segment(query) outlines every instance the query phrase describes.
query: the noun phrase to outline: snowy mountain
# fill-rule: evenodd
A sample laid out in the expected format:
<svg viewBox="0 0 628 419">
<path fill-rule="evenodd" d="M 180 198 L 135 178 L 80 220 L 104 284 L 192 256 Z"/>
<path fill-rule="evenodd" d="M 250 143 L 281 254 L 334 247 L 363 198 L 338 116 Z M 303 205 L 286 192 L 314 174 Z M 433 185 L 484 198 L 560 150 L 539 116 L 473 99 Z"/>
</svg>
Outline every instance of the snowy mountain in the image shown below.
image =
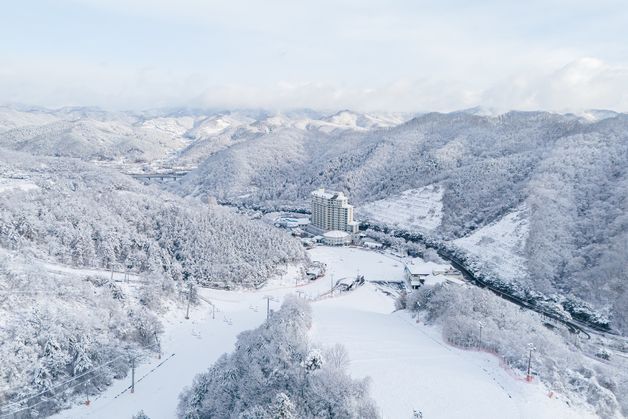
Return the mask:
<svg viewBox="0 0 628 419">
<path fill-rule="evenodd" d="M 510 282 L 525 280 L 527 276 L 526 245 L 529 235 L 529 214 L 524 205 L 500 219 L 477 230 L 465 237 L 452 241 L 455 245 L 463 249 L 489 272 L 498 272 L 500 277 Z"/>
<path fill-rule="evenodd" d="M 156 110 L 140 112 L 110 112 L 96 108 L 80 107 L 51 110 L 42 108 L 12 107 L 0 107 L 0 147 L 42 155 L 71 157 L 105 162 L 114 161 L 121 164 L 146 163 L 157 165 L 195 166 L 211 155 L 240 142 L 252 140 L 285 129 L 292 129 L 312 134 L 324 136 L 346 132 L 364 132 L 375 129 L 394 126 L 405 121 L 407 116 L 399 114 L 366 114 L 344 111 L 328 116 L 308 110 L 273 113 L 259 110 L 205 111 L 196 109 Z"/>
<path fill-rule="evenodd" d="M 58 118 L 51 114 L 42 110 L 34 108 L 26 110 L 22 110 L 6 106 L 2 106 L 0 109 L 0 132 L 3 132 L 26 126 L 31 126 L 44 125 L 58 120 Z"/>
<path fill-rule="evenodd" d="M 0 133 L 0 147 L 41 155 L 75 157 L 87 160 L 107 161 L 111 160 L 132 161 L 150 161 L 164 158 L 174 151 L 183 147 L 188 143 L 183 137 L 186 131 L 192 127 L 194 120 L 190 117 L 171 118 L 167 117 L 158 117 L 147 120 L 137 115 L 126 113 L 112 113 L 90 108 L 64 108 L 53 111 L 19 111 L 5 108 L 4 112 L 0 113 L 3 129 Z"/>
<path fill-rule="evenodd" d="M 628 225 L 628 117 L 599 111 L 590 117 L 540 112 L 491 113 L 478 108 L 449 114 L 425 113 L 409 120 L 403 115 L 343 111 L 328 115 L 306 110 L 288 112 L 176 110 L 113 113 L 93 108 L 46 109 L 9 107 L 0 109 L 0 351 L 0 414 L 48 415 L 88 394 L 95 397 L 93 409 L 78 405 L 59 417 L 127 417 L 145 407 L 153 417 L 173 417 L 182 387 L 193 384 L 183 395 L 180 411 L 208 412 L 221 404 L 225 373 L 234 392 L 224 400 L 248 399 L 239 409 L 245 415 L 265 414 L 265 410 L 317 417 L 315 411 L 364 408 L 356 417 L 404 417 L 419 407 L 434 417 L 515 415 L 533 402 L 536 417 L 619 417 L 626 410 L 623 338 L 597 335 L 586 341 L 564 327 L 460 281 L 426 286 L 408 295 L 399 292 L 405 265 L 440 259 L 434 250 L 382 232 L 368 232 L 387 246 L 402 246 L 425 260 L 350 248 L 317 247 L 306 252 L 299 241 L 265 223 L 251 220 L 208 198 L 267 207 L 306 207 L 309 191 L 320 186 L 346 190 L 360 220 L 405 232 L 420 232 L 467 261 L 472 272 L 537 297 L 541 304 L 576 304 L 582 315 L 608 316 L 612 329 L 626 333 L 628 326 L 626 272 Z M 250 332 L 270 315 L 262 308 L 295 291 L 313 302 L 314 315 L 308 319 L 306 305 L 274 318 L 282 328 L 297 317 L 308 320 L 287 335 L 267 331 L 270 323 Z M 119 172 L 135 165 L 151 170 L 173 166 L 199 166 L 178 182 L 147 186 Z M 355 363 L 342 373 L 324 362 L 349 365 L 344 349 L 321 347 L 322 358 L 311 352 L 310 334 L 326 343 L 343 342 Z M 128 398 L 126 374 L 135 360 L 143 364 L 138 368 L 146 394 Z M 327 264 L 327 275 L 319 281 L 304 280 L 300 269 L 309 257 Z M 363 287 L 337 298 L 332 280 L 350 281 L 357 271 L 368 278 Z M 533 385 L 520 381 L 528 363 L 521 351 L 532 341 L 537 348 L 532 366 L 540 381 Z M 249 349 L 259 347 L 258 339 L 276 348 L 250 362 Z M 450 408 L 451 377 L 456 377 L 459 409 Z M 283 359 L 281 349 L 290 347 L 296 332 L 300 349 Z M 374 377 L 373 402 L 368 398 L 366 375 Z M 248 384 L 260 374 L 266 377 L 260 388 Z M 332 401 L 345 390 L 354 394 L 343 402 Z M 238 341 L 234 355 L 219 357 Z M 190 308 L 194 321 L 180 319 Z M 215 361 L 207 374 L 192 377 Z M 312 394 L 293 391 L 311 386 Z M 391 313 L 394 305 L 409 311 Z"/>
<path fill-rule="evenodd" d="M 587 122 L 597 122 L 605 119 L 617 117 L 619 113 L 611 110 L 595 109 L 590 109 L 577 114 Z"/>
<path fill-rule="evenodd" d="M 320 186 L 346 191 L 363 216 L 419 230 L 430 206 L 442 205 L 438 223 L 430 221 L 425 227 L 442 240 L 461 239 L 501 219 L 524 204 L 528 207 L 529 232 L 522 255 L 524 263 L 516 277 L 521 286 L 547 293 L 572 294 L 613 314 L 615 328 L 628 331 L 628 292 L 623 261 L 628 258 L 623 244 L 628 233 L 627 205 L 628 197 L 628 115 L 620 114 L 595 122 L 583 121 L 570 115 L 541 112 L 510 112 L 496 116 L 481 116 L 463 112 L 447 114 L 425 114 L 395 127 L 364 132 L 353 130 L 328 135 L 291 128 L 280 129 L 254 140 L 245 140 L 211 156 L 176 186 L 182 195 L 212 195 L 227 201 L 262 204 L 268 206 L 307 206 L 308 192 Z M 411 192 L 431 185 L 438 186 L 443 192 L 432 205 L 423 199 L 411 200 Z M 507 282 L 514 276 L 500 272 L 500 264 L 493 264 L 492 275 Z M 596 275 L 600 270 L 607 272 L 604 276 Z"/>
</svg>

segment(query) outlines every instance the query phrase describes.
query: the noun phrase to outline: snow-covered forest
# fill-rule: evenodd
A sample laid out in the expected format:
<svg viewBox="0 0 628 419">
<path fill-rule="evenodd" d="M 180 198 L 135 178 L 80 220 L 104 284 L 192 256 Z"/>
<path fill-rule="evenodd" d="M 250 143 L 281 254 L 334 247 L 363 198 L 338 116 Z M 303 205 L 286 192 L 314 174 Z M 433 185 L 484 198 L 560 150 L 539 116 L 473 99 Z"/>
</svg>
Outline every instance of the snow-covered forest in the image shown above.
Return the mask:
<svg viewBox="0 0 628 419">
<path fill-rule="evenodd" d="M 0 404 L 10 412 L 45 415 L 65 405 L 76 394 L 97 395 L 111 380 L 126 375 L 134 357 L 140 362 L 145 353 L 159 350 L 160 314 L 169 304 L 177 304 L 186 299 L 190 284 L 222 288 L 254 287 L 261 284 L 283 265 L 300 263 L 306 259 L 301 244 L 285 233 L 261 223 L 255 223 L 224 208 L 178 197 L 153 187 L 144 186 L 125 175 L 73 159 L 36 157 L 23 153 L 3 150 L 0 154 L 0 347 Z"/>
<path fill-rule="evenodd" d="M 542 112 L 513 112 L 488 116 L 474 110 L 445 114 L 433 113 L 416 116 L 397 114 L 361 114 L 345 110 L 331 115 L 306 110 L 281 113 L 258 111 L 207 112 L 199 110 L 108 112 L 92 108 L 67 108 L 56 110 L 4 107 L 0 109 L 0 146 L 42 155 L 71 156 L 140 171 L 171 167 L 199 167 L 180 181 L 167 185 L 175 194 L 267 206 L 305 207 L 308 192 L 321 185 L 346 191 L 364 219 L 384 222 L 395 227 L 427 231 L 440 241 L 452 241 L 480 272 L 515 289 L 526 289 L 542 293 L 547 299 L 569 298 L 609 319 L 611 328 L 625 333 L 628 323 L 625 261 L 628 257 L 628 118 L 615 112 L 587 112 L 583 116 Z M 517 212 L 524 228 L 503 232 L 506 240 L 518 240 L 517 248 L 507 254 L 491 255 L 491 236 L 474 249 L 458 246 L 459 242 Z M 57 126 L 70 126 L 60 136 Z M 397 224 L 395 217 L 407 217 Z M 380 216 L 372 211 L 380 207 Z"/>
<path fill-rule="evenodd" d="M 346 191 L 360 218 L 371 223 L 366 233 L 386 246 L 442 263 L 435 247 L 459 257 L 474 274 L 534 299 L 565 316 L 577 314 L 602 319 L 614 331 L 625 334 L 628 326 L 628 120 L 625 114 L 605 113 L 598 119 L 541 112 L 511 112 L 493 117 L 466 112 L 421 115 L 338 113 L 327 115 L 311 111 L 276 113 L 260 111 L 211 112 L 192 110 L 109 112 L 88 108 L 49 110 L 2 107 L 0 113 L 0 357 L 0 407 L 25 417 L 44 416 L 75 403 L 77 397 L 98 397 L 115 379 L 127 376 L 131 365 L 159 354 L 164 313 L 196 301 L 198 286 L 223 290 L 252 289 L 289 270 L 296 272 L 309 258 L 300 242 L 285 232 L 217 203 L 244 204 L 267 209 L 306 208 L 309 191 L 320 186 Z M 365 381 L 351 379 L 345 371 L 346 355 L 340 347 L 326 348 L 309 341 L 309 308 L 296 300 L 291 300 L 261 328 L 241 334 L 233 354 L 223 356 L 181 396 L 180 417 L 337 417 L 379 417 Z M 603 339 L 586 342 L 485 291 L 468 288 L 425 288 L 406 297 L 405 304 L 423 320 L 442 328 L 444 339 L 452 345 L 491 351 L 519 372 L 526 368 L 525 345 L 534 343 L 539 380 L 608 418 L 627 411 L 625 365 Z M 173 182 L 146 184 L 125 174 L 179 170 L 190 173 Z M 426 237 L 433 248 L 390 234 L 391 230 Z M 476 335 L 478 320 L 483 322 L 482 341 Z"/>
<path fill-rule="evenodd" d="M 328 348 L 320 348 L 310 341 L 308 333 L 311 326 L 311 311 L 308 303 L 293 296 L 287 296 L 279 310 L 257 329 L 239 334 L 234 353 L 223 355 L 207 372 L 197 375 L 191 387 L 182 393 L 179 408 L 179 417 L 183 419 L 212 418 L 280 419 L 313 418 L 337 418 L 374 419 L 380 417 L 377 407 L 370 397 L 368 380 L 352 380 L 347 372 L 349 360 L 345 349 L 339 345 Z"/>
<path fill-rule="evenodd" d="M 303 260 L 304 254 L 301 245 L 284 233 L 260 223 L 254 223 L 219 206 L 180 198 L 153 187 L 146 187 L 124 175 L 74 160 L 32 157 L 21 153 L 2 152 L 1 160 L 5 189 L 0 196 L 0 243 L 6 248 L 36 257 L 76 266 L 155 273 L 176 281 L 188 279 L 206 285 L 229 287 L 259 285 L 281 264 Z M 12 181 L 20 187 L 11 188 Z"/>
</svg>

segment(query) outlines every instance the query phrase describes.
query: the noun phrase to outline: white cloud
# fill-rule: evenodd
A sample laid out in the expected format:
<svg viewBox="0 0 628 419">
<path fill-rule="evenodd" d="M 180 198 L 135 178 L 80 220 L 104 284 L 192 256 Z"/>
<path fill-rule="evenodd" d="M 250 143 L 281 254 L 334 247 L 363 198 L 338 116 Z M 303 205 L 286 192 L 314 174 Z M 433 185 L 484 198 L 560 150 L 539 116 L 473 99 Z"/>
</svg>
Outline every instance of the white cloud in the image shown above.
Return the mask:
<svg viewBox="0 0 628 419">
<path fill-rule="evenodd" d="M 628 16 L 628 8 L 617 0 L 601 0 L 594 4 L 581 0 L 571 2 L 568 8 L 562 0 L 511 2 L 446 0 L 436 3 L 364 0 L 323 0 L 311 2 L 284 0 L 252 1 L 178 0 L 59 0 L 52 11 L 32 6 L 28 20 L 40 19 L 5 51 L 0 69 L 0 102 L 18 102 L 53 106 L 82 104 L 118 108 L 132 108 L 190 104 L 221 107 L 313 108 L 409 111 L 447 111 L 479 105 L 497 108 L 566 110 L 597 107 L 628 111 L 625 89 L 628 48 L 621 42 L 628 34 L 622 18 Z M 8 17 L 0 27 L 0 36 L 10 36 L 29 22 L 17 22 L 13 28 Z M 10 8 L 3 16 L 11 16 Z"/>
<path fill-rule="evenodd" d="M 224 108 L 254 107 L 276 109 L 309 107 L 323 110 L 350 109 L 370 111 L 450 111 L 480 105 L 504 111 L 511 109 L 532 110 L 579 111 L 584 109 L 603 108 L 628 112 L 628 66 L 612 65 L 595 58 L 582 58 L 547 73 L 520 72 L 495 83 L 479 84 L 463 80 L 429 77 L 417 79 L 406 78 L 383 84 L 345 83 L 281 80 L 270 83 L 213 83 L 211 79 L 201 73 L 171 72 L 158 68 L 144 67 L 140 68 L 100 64 L 88 64 L 63 60 L 52 62 L 7 66 L 0 68 L 0 88 L 6 101 L 48 106 L 93 105 L 119 109 L 187 105 Z"/>
<path fill-rule="evenodd" d="M 523 73 L 512 77 L 486 90 L 481 99 L 482 103 L 500 109 L 510 109 L 514 108 L 526 110 L 543 109 L 562 111 L 579 111 L 585 109 L 611 109 L 621 111 L 628 111 L 628 66 L 622 65 L 611 65 L 599 59 L 590 57 L 582 57 L 556 70 L 543 74 L 532 75 Z"/>
<path fill-rule="evenodd" d="M 248 85 L 239 85 L 217 86 L 206 89 L 200 97 L 196 99 L 196 103 L 202 106 L 217 107 L 255 107 L 279 109 L 307 107 L 324 110 L 334 110 L 348 108 L 357 110 L 400 111 L 434 110 L 443 111 L 470 106 L 476 103 L 477 95 L 459 86 L 443 81 L 422 80 L 418 81 L 398 80 L 400 81 L 377 87 L 342 86 L 318 82 L 307 82 L 299 83 L 281 82 L 263 87 Z"/>
</svg>

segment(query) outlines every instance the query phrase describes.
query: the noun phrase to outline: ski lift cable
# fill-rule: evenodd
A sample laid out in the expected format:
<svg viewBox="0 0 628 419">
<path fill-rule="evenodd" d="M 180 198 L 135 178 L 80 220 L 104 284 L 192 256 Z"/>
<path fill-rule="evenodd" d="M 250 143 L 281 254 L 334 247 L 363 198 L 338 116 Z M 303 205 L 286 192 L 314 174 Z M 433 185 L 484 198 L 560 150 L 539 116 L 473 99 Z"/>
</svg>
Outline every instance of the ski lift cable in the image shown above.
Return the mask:
<svg viewBox="0 0 628 419">
<path fill-rule="evenodd" d="M 114 358 L 106 362 L 88 370 L 84 372 L 79 375 L 67 380 L 41 392 L 36 394 L 24 397 L 16 401 L 7 403 L 6 405 L 0 407 L 0 410 L 10 406 L 22 403 L 23 401 L 31 399 L 42 395 L 46 393 L 59 387 L 72 382 L 88 374 L 101 368 L 114 362 L 115 361 L 128 355 L 125 353 Z M 159 343 L 155 343 L 148 346 L 142 347 L 142 349 L 149 349 L 155 346 L 159 345 Z"/>
<path fill-rule="evenodd" d="M 41 404 L 50 400 L 49 398 L 41 400 L 40 401 L 32 405 L 24 407 L 20 409 L 16 410 L 0 415 L 0 419 L 8 417 L 15 414 L 29 410 Z M 90 377 L 85 380 L 77 383 L 67 388 L 66 391 L 77 387 L 87 382 L 94 377 Z M 102 371 L 97 374 L 102 374 Z M 35 397 L 37 396 L 32 396 Z"/>
</svg>

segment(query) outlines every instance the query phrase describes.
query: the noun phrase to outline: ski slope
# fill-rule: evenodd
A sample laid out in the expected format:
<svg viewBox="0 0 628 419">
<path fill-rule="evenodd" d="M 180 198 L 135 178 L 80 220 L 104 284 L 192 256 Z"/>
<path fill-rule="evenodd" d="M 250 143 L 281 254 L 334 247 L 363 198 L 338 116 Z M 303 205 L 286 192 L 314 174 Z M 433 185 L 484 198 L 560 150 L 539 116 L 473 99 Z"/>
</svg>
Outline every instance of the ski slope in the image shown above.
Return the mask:
<svg viewBox="0 0 628 419">
<path fill-rule="evenodd" d="M 355 210 L 359 218 L 382 223 L 388 225 L 410 230 L 425 230 L 430 231 L 435 229 L 442 223 L 442 205 L 443 188 L 435 185 L 431 185 L 422 188 L 406 190 L 399 195 L 372 202 L 359 207 Z"/>
<path fill-rule="evenodd" d="M 324 344 L 342 343 L 346 346 L 352 361 L 349 369 L 354 377 L 372 376 L 372 392 L 385 418 L 409 418 L 413 409 L 420 409 L 426 418 L 578 418 L 593 417 L 567 406 L 560 398 L 547 398 L 547 390 L 541 384 L 529 384 L 518 380 L 502 369 L 492 356 L 452 348 L 444 343 L 437 328 L 417 324 L 404 312 L 393 313 L 393 300 L 372 284 L 368 283 L 356 291 L 331 297 L 327 296 L 313 303 L 313 338 Z M 165 331 L 162 339 L 163 357 L 150 359 L 136 369 L 136 378 L 140 380 L 133 395 L 128 391 L 119 395 L 130 383 L 129 377 L 116 382 L 88 406 L 80 404 L 55 416 L 59 418 L 129 418 L 142 409 L 152 419 L 175 418 L 179 392 L 190 384 L 197 373 L 206 369 L 223 353 L 232 350 L 237 334 L 260 324 L 266 317 L 266 297 L 271 297 L 270 308 L 278 308 L 283 296 L 298 291 L 310 298 L 329 293 L 332 274 L 335 280 L 361 273 L 368 281 L 399 280 L 403 275 L 403 264 L 386 254 L 354 248 L 317 247 L 310 251 L 310 258 L 327 264 L 326 276 L 315 281 L 298 284 L 296 267 L 290 267 L 285 274 L 269 282 L 266 287 L 255 291 L 236 291 L 200 290 L 204 301 L 199 306 L 192 308 L 189 321 L 184 319 L 185 307 L 172 307 L 164 321 Z M 212 306 L 205 301 L 211 301 L 217 308 L 213 317 Z"/>
<path fill-rule="evenodd" d="M 475 258 L 490 271 L 509 281 L 519 280 L 527 276 L 526 258 L 524 256 L 525 246 L 529 232 L 529 225 L 526 208 L 523 206 L 505 216 L 499 220 L 478 230 L 469 236 L 454 240 L 453 243 Z"/>
<path fill-rule="evenodd" d="M 313 332 L 315 340 L 327 344 L 342 343 L 348 351 L 351 361 L 350 371 L 353 377 L 371 376 L 372 392 L 385 418 L 410 418 L 414 409 L 420 410 L 426 418 L 496 418 L 576 418 L 595 417 L 594 415 L 574 410 L 559 398 L 548 398 L 548 390 L 540 383 L 529 383 L 500 367 L 498 359 L 489 354 L 460 350 L 444 343 L 438 328 L 417 324 L 407 312 L 390 313 L 393 309 L 391 299 L 370 285 L 334 299 L 320 301 L 313 305 L 315 322 Z"/>
</svg>

